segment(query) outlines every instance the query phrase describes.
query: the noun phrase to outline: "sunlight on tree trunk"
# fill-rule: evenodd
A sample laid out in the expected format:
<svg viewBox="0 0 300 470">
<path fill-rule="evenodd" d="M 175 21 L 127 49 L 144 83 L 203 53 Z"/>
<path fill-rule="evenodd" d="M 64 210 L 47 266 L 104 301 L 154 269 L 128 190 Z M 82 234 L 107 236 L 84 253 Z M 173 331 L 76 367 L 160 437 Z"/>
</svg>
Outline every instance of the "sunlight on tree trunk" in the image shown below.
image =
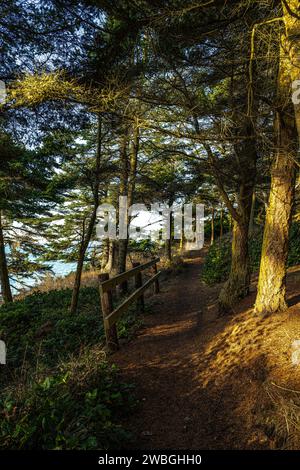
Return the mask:
<svg viewBox="0 0 300 470">
<path fill-rule="evenodd" d="M 287 35 L 281 46 L 278 82 L 278 96 L 279 106 L 275 117 L 276 153 L 271 170 L 271 186 L 265 224 L 257 295 L 254 312 L 264 314 L 283 311 L 287 308 L 286 299 L 286 269 L 288 253 L 288 240 L 291 221 L 296 171 L 296 164 L 298 145 L 297 130 L 294 110 L 291 99 L 291 65 L 286 48 L 289 36 L 288 26 L 294 23 L 294 19 L 289 16 L 284 7 L 284 13 Z"/>
</svg>

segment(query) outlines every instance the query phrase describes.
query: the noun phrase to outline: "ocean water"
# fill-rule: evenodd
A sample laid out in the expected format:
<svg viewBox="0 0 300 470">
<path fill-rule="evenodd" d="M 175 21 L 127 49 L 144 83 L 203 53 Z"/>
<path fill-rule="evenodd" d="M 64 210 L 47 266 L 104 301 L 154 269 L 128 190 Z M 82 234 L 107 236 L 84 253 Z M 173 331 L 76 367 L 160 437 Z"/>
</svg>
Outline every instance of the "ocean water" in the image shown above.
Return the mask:
<svg viewBox="0 0 300 470">
<path fill-rule="evenodd" d="M 53 272 L 55 276 L 59 277 L 68 275 L 71 271 L 72 272 L 76 270 L 76 263 L 69 263 L 61 261 L 52 261 L 54 262 L 50 262 L 44 263 L 52 267 Z"/>
<path fill-rule="evenodd" d="M 45 262 L 45 264 L 51 267 L 53 276 L 56 277 L 62 277 L 67 275 L 71 272 L 74 272 L 76 269 L 76 263 L 70 263 L 62 261 Z M 17 294 L 20 288 L 28 289 L 35 286 L 41 282 L 42 278 L 34 275 L 32 277 L 24 279 L 20 278 L 19 282 L 14 282 L 11 286 L 13 294 Z"/>
</svg>

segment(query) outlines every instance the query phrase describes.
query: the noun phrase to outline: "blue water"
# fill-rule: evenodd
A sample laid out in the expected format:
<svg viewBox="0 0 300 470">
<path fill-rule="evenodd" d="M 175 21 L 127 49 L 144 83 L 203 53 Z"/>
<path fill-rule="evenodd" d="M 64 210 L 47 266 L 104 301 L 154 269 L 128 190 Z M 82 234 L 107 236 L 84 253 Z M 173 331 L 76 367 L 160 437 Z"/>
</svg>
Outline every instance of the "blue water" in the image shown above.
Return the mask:
<svg viewBox="0 0 300 470">
<path fill-rule="evenodd" d="M 54 262 L 50 262 L 44 263 L 51 267 L 54 274 L 57 277 L 65 276 L 72 272 L 76 270 L 76 263 L 69 263 L 61 261 L 52 261 Z"/>
<path fill-rule="evenodd" d="M 63 277 L 76 270 L 76 263 L 69 263 L 62 261 L 54 261 L 50 262 L 44 262 L 47 266 L 51 267 L 52 271 L 52 275 L 55 277 Z M 17 294 L 18 290 L 13 287 L 21 288 L 28 289 L 37 285 L 42 281 L 42 277 L 34 275 L 29 278 L 20 279 L 20 282 L 16 282 L 12 283 L 12 290 L 13 294 Z"/>
</svg>

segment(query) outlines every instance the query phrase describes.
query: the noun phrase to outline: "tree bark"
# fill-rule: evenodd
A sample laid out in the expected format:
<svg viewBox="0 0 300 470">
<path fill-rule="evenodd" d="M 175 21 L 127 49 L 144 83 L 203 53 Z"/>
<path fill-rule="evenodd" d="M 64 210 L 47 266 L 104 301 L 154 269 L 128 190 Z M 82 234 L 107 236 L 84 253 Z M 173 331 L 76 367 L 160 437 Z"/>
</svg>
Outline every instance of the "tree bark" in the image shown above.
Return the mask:
<svg viewBox="0 0 300 470">
<path fill-rule="evenodd" d="M 214 241 L 214 213 L 215 215 L 214 207 L 212 207 L 211 212 L 211 232 L 210 245 L 213 245 Z"/>
<path fill-rule="evenodd" d="M 136 180 L 137 164 L 139 145 L 139 130 L 138 119 L 136 119 L 134 124 L 133 131 L 132 140 L 130 148 L 130 158 L 128 163 L 127 149 L 128 135 L 126 131 L 122 142 L 120 158 L 121 156 L 121 167 L 120 190 L 120 196 L 127 196 L 128 208 L 133 204 Z M 119 254 L 118 273 L 126 272 L 126 264 L 128 248 L 128 238 L 119 241 Z M 125 294 L 128 288 L 126 281 L 121 286 L 121 292 Z M 128 217 L 127 224 L 130 224 L 130 217 Z"/>
<path fill-rule="evenodd" d="M 288 238 L 291 219 L 293 199 L 295 176 L 295 167 L 294 162 L 290 159 L 286 149 L 281 148 L 278 152 L 274 161 L 272 169 L 272 177 L 270 194 L 266 217 L 261 258 L 257 295 L 255 305 L 255 312 L 264 314 L 283 311 L 287 308 L 286 299 L 286 265 L 288 253 Z M 285 129 L 281 131 L 281 146 L 288 135 Z M 295 138 L 295 136 L 290 135 L 290 138 Z"/>
<path fill-rule="evenodd" d="M 251 117 L 245 117 L 244 124 L 240 130 L 243 136 L 240 142 L 235 144 L 235 152 L 238 160 L 240 175 L 240 186 L 237 200 L 238 204 L 235 210 L 227 202 L 227 206 L 232 216 L 233 221 L 232 236 L 232 255 L 230 272 L 228 280 L 224 285 L 220 293 L 219 300 L 219 311 L 221 315 L 232 312 L 236 303 L 242 298 L 248 295 L 249 291 L 251 270 L 248 247 L 248 235 L 253 193 L 255 185 L 256 175 L 256 165 L 257 157 L 255 133 Z M 226 197 L 224 201 L 226 205 Z"/>
<path fill-rule="evenodd" d="M 165 255 L 168 261 L 171 262 L 172 260 L 172 244 L 171 235 L 170 238 L 165 240 Z"/>
<path fill-rule="evenodd" d="M 101 260 L 100 264 L 101 270 L 104 270 L 108 263 L 109 259 L 109 240 L 108 238 L 103 240 L 102 245 Z"/>
<path fill-rule="evenodd" d="M 252 200 L 251 211 L 250 215 L 249 228 L 249 236 L 253 234 L 254 226 L 254 220 L 255 210 L 256 198 L 255 191 L 253 191 Z"/>
<path fill-rule="evenodd" d="M 2 219 L 2 215 L 0 210 L 0 271 L 1 291 L 4 304 L 5 303 L 12 302 L 13 300 L 10 284 L 9 277 L 7 262 L 7 260 L 5 250 L 5 245 L 3 232 Z"/>
<path fill-rule="evenodd" d="M 293 76 L 291 62 L 286 46 L 291 54 L 292 43 L 289 44 L 289 37 L 293 40 L 297 31 L 299 41 L 300 23 L 297 19 L 298 28 L 295 28 L 295 20 L 283 5 L 284 18 L 286 27 L 286 37 L 281 41 L 278 81 L 278 102 L 275 120 L 276 152 L 272 165 L 271 180 L 271 186 L 265 224 L 257 295 L 255 305 L 255 312 L 264 315 L 283 311 L 287 308 L 286 297 L 286 272 L 287 266 L 289 229 L 291 223 L 295 184 L 297 155 L 299 147 L 295 111 L 291 99 L 291 83 Z M 288 4 L 297 11 L 298 2 L 293 1 Z"/>
<path fill-rule="evenodd" d="M 235 305 L 239 300 L 247 295 L 249 291 L 250 279 L 250 263 L 248 249 L 248 234 L 253 192 L 255 188 L 257 155 L 255 130 L 253 124 L 253 117 L 244 114 L 243 118 L 236 115 L 236 142 L 234 145 L 234 150 L 237 162 L 237 171 L 239 179 L 239 188 L 237 196 L 237 207 L 235 207 L 228 196 L 221 178 L 218 166 L 218 161 L 209 145 L 204 144 L 215 180 L 217 186 L 224 203 L 228 209 L 231 217 L 232 224 L 232 255 L 230 272 L 229 277 L 222 289 L 219 296 L 219 311 L 220 315 L 232 312 Z"/>
<path fill-rule="evenodd" d="M 120 188 L 119 192 L 120 196 L 128 196 L 128 182 L 129 174 L 128 172 L 129 168 L 128 156 L 127 152 L 128 138 L 128 129 L 126 128 L 123 135 L 121 143 L 120 154 L 121 172 L 120 177 Z M 118 272 L 119 274 L 126 271 L 126 266 L 128 243 L 128 225 L 127 228 L 127 235 L 125 239 L 119 239 L 118 246 Z M 127 280 L 121 284 L 120 289 L 123 294 L 126 294 L 128 287 Z M 119 209 L 119 227 L 120 225 L 120 207 Z M 127 216 L 126 218 L 126 226 L 128 223 Z"/>
<path fill-rule="evenodd" d="M 108 259 L 107 263 L 104 269 L 104 271 L 109 272 L 107 273 L 117 272 L 117 255 L 116 257 L 117 248 L 115 240 L 110 240 L 109 242 L 109 246 Z"/>
<path fill-rule="evenodd" d="M 229 277 L 222 290 L 219 297 L 219 311 L 221 314 L 225 314 L 233 310 L 235 304 L 241 299 L 248 295 L 250 280 L 250 270 L 248 248 L 248 228 L 247 224 L 238 223 L 238 222 L 234 220 L 232 234 L 232 246 L 231 251 L 232 253 L 231 268 Z"/>
<path fill-rule="evenodd" d="M 283 16 L 285 27 L 285 36 L 283 42 L 283 54 L 289 57 L 289 63 L 287 66 L 287 74 L 289 71 L 291 83 L 300 79 L 300 9 L 299 0 L 289 0 L 287 1 L 282 1 L 283 11 Z M 298 148 L 300 141 L 300 103 L 294 103 L 294 108 L 298 138 Z"/>
<path fill-rule="evenodd" d="M 77 309 L 81 282 L 82 271 L 86 252 L 88 248 L 92 235 L 97 216 L 97 211 L 99 204 L 100 171 L 100 167 L 102 147 L 102 136 L 101 117 L 99 114 L 98 121 L 97 144 L 96 152 L 95 171 L 95 179 L 94 183 L 93 192 L 94 204 L 93 211 L 90 218 L 87 229 L 85 231 L 85 222 L 84 224 L 83 233 L 81 242 L 79 252 L 75 277 L 72 294 L 70 309 L 70 313 L 75 313 Z"/>
<path fill-rule="evenodd" d="M 219 234 L 220 241 L 222 240 L 223 236 L 223 204 L 221 204 L 220 219 L 220 236 Z"/>
</svg>

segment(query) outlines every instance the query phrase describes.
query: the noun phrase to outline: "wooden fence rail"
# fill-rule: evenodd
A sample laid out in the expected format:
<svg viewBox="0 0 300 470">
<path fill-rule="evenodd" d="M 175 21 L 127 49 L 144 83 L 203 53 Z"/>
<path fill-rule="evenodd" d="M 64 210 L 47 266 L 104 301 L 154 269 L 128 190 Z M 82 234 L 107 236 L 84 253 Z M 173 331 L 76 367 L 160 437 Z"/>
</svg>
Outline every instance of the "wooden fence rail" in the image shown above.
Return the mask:
<svg viewBox="0 0 300 470">
<path fill-rule="evenodd" d="M 144 293 L 154 282 L 154 293 L 159 293 L 159 283 L 158 279 L 161 273 L 162 272 L 157 270 L 157 264 L 161 259 L 156 258 L 144 264 L 136 263 L 133 264 L 133 268 L 111 278 L 105 273 L 99 275 L 99 287 L 104 326 L 107 347 L 112 352 L 118 349 L 119 347 L 116 324 L 117 321 L 133 302 L 137 301 L 137 306 L 140 312 L 144 310 Z M 113 291 L 116 287 L 116 286 L 133 277 L 135 278 L 135 291 L 117 307 L 113 309 Z M 142 271 L 152 267 L 154 272 L 153 276 L 143 284 L 142 275 Z"/>
</svg>

